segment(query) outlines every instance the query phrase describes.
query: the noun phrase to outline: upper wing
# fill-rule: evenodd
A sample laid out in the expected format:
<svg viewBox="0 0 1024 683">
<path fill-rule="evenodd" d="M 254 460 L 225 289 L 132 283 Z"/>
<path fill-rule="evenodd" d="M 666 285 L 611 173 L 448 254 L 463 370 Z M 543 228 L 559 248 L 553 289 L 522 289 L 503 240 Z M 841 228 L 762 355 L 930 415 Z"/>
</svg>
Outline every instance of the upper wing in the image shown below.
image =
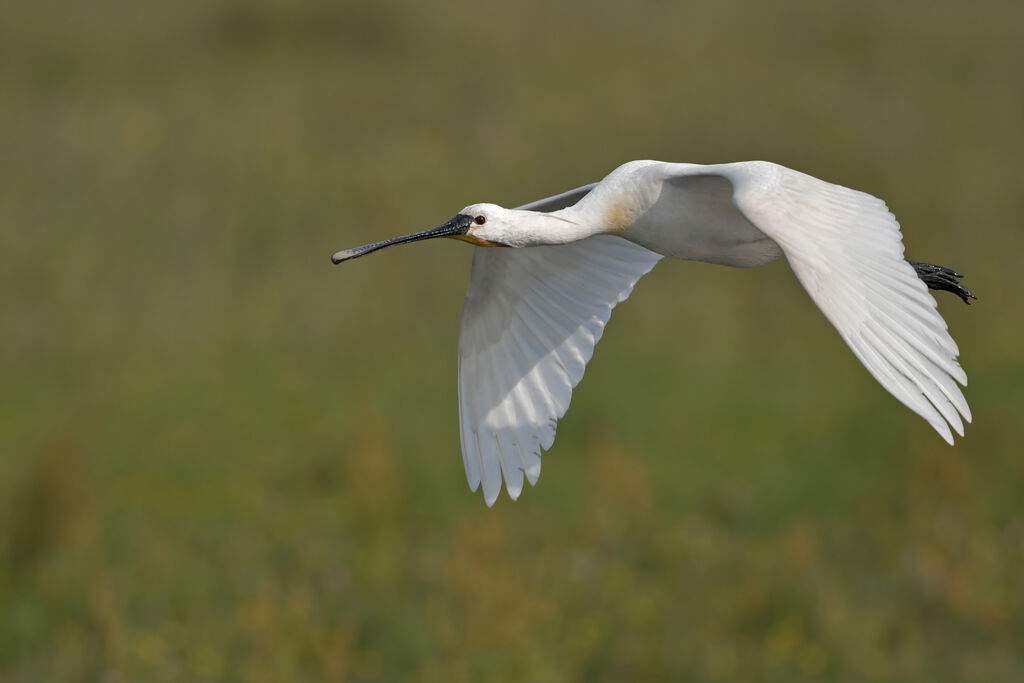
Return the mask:
<svg viewBox="0 0 1024 683">
<path fill-rule="evenodd" d="M 925 285 L 905 259 L 899 224 L 883 201 L 871 195 L 829 183 L 766 161 L 708 166 L 667 164 L 675 185 L 687 176 L 722 175 L 733 183 L 733 204 L 757 227 L 781 247 L 799 281 L 870 373 L 896 398 L 927 420 L 948 443 L 953 444 L 950 426 L 963 436 L 961 415 L 970 423 L 971 412 L 955 380 L 966 387 L 967 376 L 956 360 L 959 350 Z"/>
<path fill-rule="evenodd" d="M 595 236 L 571 244 L 522 248 L 475 248 L 470 283 L 462 314 L 459 341 L 459 405 L 461 446 L 467 477 L 472 491 L 482 483 L 486 502 L 491 506 L 499 494 L 503 475 L 509 495 L 515 500 L 522 491 L 524 476 L 535 485 L 541 469 L 540 452 L 553 444 L 557 420 L 567 411 L 573 389 L 580 379 L 615 305 L 628 297 L 635 283 L 657 263 L 661 256 L 616 236 Z"/>
<path fill-rule="evenodd" d="M 571 206 L 575 204 L 592 190 L 598 183 L 592 183 L 551 197 L 534 201 L 516 208 L 520 210 L 525 210 L 545 212 L 551 212 Z"/>
</svg>

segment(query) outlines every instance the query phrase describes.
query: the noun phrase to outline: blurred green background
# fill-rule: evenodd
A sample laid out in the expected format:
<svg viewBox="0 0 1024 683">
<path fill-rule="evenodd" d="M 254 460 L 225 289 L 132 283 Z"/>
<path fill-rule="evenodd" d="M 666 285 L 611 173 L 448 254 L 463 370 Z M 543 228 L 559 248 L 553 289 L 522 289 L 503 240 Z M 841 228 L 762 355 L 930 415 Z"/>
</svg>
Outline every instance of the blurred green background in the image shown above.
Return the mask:
<svg viewBox="0 0 1024 683">
<path fill-rule="evenodd" d="M 1024 4 L 1018 1 L 693 3 L 259 2 L 110 2 L 3 3 L 0 17 L 0 676 L 4 681 L 323 680 L 1007 681 L 1024 679 L 1024 357 L 1019 277 L 1024 207 Z M 488 509 L 465 485 L 457 432 L 455 351 L 471 249 L 455 242 L 423 243 L 335 269 L 327 259 L 337 249 L 434 226 L 473 201 L 514 205 L 590 182 L 636 157 L 704 163 L 766 158 L 885 198 L 901 221 L 910 257 L 957 267 L 980 298 L 974 307 L 940 294 L 940 307 L 961 347 L 975 423 L 953 449 L 871 380 L 781 262 L 752 271 L 673 261 L 661 264 L 615 314 L 549 455 L 538 487 Z"/>
</svg>

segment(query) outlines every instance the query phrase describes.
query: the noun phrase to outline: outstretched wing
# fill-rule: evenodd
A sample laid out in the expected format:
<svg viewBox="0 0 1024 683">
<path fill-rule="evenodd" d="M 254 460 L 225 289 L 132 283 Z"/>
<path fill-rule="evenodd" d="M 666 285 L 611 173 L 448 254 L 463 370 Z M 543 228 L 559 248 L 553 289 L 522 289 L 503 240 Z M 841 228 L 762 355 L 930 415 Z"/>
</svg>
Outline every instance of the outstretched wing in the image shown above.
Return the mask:
<svg viewBox="0 0 1024 683">
<path fill-rule="evenodd" d="M 503 477 L 510 497 L 518 498 L 525 478 L 535 485 L 541 469 L 540 452 L 553 444 L 557 420 L 562 417 L 615 305 L 628 297 L 636 283 L 662 256 L 618 237 L 601 235 L 564 245 L 521 248 L 475 248 L 469 287 L 462 314 L 459 341 L 459 405 L 461 442 L 464 465 L 471 490 L 482 484 L 486 503 L 491 506 L 499 494 Z"/>
<path fill-rule="evenodd" d="M 745 162 L 710 166 L 665 164 L 671 181 L 666 187 L 685 185 L 687 178 L 705 175 L 721 175 L 733 184 L 732 202 L 746 218 L 781 247 L 799 281 L 870 373 L 895 397 L 926 420 L 950 445 L 953 441 L 950 426 L 962 437 L 964 428 L 960 415 L 970 423 L 971 413 L 957 382 L 966 387 L 967 376 L 956 360 L 960 352 L 925 285 L 905 259 L 899 224 L 883 201 L 871 195 L 826 182 L 769 162 Z"/>
<path fill-rule="evenodd" d="M 553 212 L 574 205 L 595 187 L 598 183 L 592 183 L 587 185 L 553 196 L 531 202 L 515 208 L 521 210 L 525 210 L 545 212 Z"/>
</svg>

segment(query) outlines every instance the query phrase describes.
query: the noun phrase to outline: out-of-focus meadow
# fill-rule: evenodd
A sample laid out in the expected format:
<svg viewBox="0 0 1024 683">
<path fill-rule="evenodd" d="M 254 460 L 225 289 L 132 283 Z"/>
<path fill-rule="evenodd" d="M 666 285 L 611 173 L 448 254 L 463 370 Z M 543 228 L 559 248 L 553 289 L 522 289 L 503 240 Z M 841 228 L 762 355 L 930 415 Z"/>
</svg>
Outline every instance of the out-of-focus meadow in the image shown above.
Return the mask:
<svg viewBox="0 0 1024 683">
<path fill-rule="evenodd" d="M 4 3 L 0 16 L 0 674 L 4 680 L 384 680 L 1007 681 L 1024 679 L 1024 323 L 1019 285 L 1024 213 L 1024 4 L 1017 2 L 548 3 L 222 2 Z M 443 241 L 410 246 L 336 268 L 327 259 L 334 250 L 435 225 L 476 200 L 514 205 L 589 182 L 635 157 L 707 163 L 764 158 L 882 196 L 901 220 L 910 257 L 950 265 L 967 274 L 977 305 L 940 294 L 940 307 L 961 347 L 975 423 L 953 449 L 875 383 L 804 294 L 784 262 L 751 271 L 665 261 L 617 311 L 545 461 L 539 486 L 489 509 L 465 485 L 457 432 L 455 359 L 458 319 L 471 259 L 467 245 Z"/>
</svg>

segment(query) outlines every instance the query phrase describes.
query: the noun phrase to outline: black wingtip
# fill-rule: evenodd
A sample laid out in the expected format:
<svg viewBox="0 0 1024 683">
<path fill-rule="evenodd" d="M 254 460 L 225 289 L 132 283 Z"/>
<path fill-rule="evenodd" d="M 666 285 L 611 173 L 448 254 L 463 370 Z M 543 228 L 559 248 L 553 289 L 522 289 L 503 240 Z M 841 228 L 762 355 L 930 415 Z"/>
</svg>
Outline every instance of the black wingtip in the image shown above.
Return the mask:
<svg viewBox="0 0 1024 683">
<path fill-rule="evenodd" d="M 959 296 L 966 304 L 970 305 L 970 299 L 978 299 L 973 293 L 959 282 L 958 278 L 965 277 L 953 269 L 933 264 L 908 260 L 918 276 L 930 289 L 949 291 Z"/>
</svg>

